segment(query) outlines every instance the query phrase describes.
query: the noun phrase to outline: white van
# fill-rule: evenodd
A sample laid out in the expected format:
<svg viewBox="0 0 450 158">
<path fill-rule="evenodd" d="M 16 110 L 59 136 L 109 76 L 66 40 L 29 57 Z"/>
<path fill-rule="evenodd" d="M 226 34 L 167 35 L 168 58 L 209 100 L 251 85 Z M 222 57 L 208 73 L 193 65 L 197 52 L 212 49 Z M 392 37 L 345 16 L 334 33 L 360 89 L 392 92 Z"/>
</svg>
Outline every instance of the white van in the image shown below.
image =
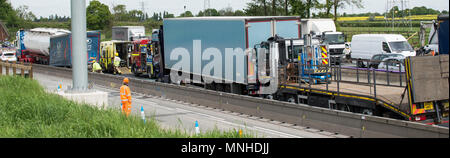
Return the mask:
<svg viewBox="0 0 450 158">
<path fill-rule="evenodd" d="M 412 47 L 408 42 L 402 35 L 394 34 L 362 34 L 358 35 L 354 35 L 352 38 L 351 47 L 351 59 L 365 59 L 369 60 L 372 59 L 372 56 L 378 54 L 400 54 L 406 57 L 410 56 L 414 56 L 417 54 Z M 357 65 L 359 67 L 364 67 L 367 65 L 362 62 L 358 62 Z"/>
</svg>

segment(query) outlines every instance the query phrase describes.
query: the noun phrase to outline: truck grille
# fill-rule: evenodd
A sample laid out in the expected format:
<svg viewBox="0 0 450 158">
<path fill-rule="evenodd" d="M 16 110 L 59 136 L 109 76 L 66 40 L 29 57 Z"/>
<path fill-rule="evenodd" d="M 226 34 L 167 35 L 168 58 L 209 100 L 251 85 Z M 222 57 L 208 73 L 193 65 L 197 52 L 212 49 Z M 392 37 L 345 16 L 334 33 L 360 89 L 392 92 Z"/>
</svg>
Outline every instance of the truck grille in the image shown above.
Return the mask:
<svg viewBox="0 0 450 158">
<path fill-rule="evenodd" d="M 329 52 L 330 55 L 338 55 L 343 54 L 343 50 L 345 49 L 330 49 Z"/>
</svg>

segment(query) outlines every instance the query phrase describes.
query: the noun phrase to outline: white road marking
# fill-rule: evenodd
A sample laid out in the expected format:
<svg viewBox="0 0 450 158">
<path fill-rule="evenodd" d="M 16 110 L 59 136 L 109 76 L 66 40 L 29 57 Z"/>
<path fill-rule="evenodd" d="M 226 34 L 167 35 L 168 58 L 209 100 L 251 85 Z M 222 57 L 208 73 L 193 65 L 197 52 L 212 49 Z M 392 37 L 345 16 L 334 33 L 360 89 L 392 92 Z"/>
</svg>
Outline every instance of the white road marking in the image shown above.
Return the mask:
<svg viewBox="0 0 450 158">
<path fill-rule="evenodd" d="M 304 138 L 302 137 L 293 135 L 282 132 L 277 131 L 269 129 L 256 126 L 253 127 L 256 129 L 257 129 L 268 132 L 273 134 L 276 133 L 280 135 L 282 135 L 286 136 L 290 138 Z"/>
</svg>

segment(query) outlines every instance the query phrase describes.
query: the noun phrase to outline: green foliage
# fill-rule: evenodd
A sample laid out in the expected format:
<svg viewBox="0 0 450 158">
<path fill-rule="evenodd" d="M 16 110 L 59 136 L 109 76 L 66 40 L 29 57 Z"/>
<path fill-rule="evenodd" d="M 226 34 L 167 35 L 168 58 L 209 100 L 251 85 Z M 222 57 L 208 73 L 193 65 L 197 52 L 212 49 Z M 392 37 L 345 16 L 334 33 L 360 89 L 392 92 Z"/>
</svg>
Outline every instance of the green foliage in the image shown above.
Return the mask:
<svg viewBox="0 0 450 158">
<path fill-rule="evenodd" d="M 204 11 L 199 11 L 199 14 L 198 12 L 197 17 L 210 16 L 221 16 L 219 12 L 215 9 L 208 9 Z"/>
<path fill-rule="evenodd" d="M 92 0 L 86 10 L 87 12 L 86 16 L 87 21 L 87 25 L 88 29 L 95 30 L 102 30 L 108 26 L 110 26 L 112 18 L 112 14 L 110 13 L 109 8 L 107 5 L 103 4 L 97 0 Z"/>
<path fill-rule="evenodd" d="M 7 3 L 6 4 L 6 0 L 0 0 L 0 20 L 3 21 L 8 28 L 14 28 L 19 27 L 23 20 L 19 18 L 16 11 L 12 8 L 11 4 Z"/>
<path fill-rule="evenodd" d="M 247 3 L 247 8 L 245 9 L 244 10 L 247 16 L 279 16 L 286 15 L 285 9 L 285 5 L 286 1 L 284 0 L 252 0 L 252 2 Z"/>
<path fill-rule="evenodd" d="M 118 5 L 113 7 L 113 12 L 114 20 L 117 21 L 123 21 L 128 20 L 127 17 L 127 13 L 126 6 L 124 5 Z"/>
<path fill-rule="evenodd" d="M 208 131 L 197 136 L 185 131 L 179 130 L 170 130 L 161 128 L 155 119 L 150 117 L 145 124 L 139 117 L 132 115 L 127 118 L 118 110 L 100 110 L 91 106 L 78 104 L 74 102 L 66 100 L 55 94 L 46 93 L 37 81 L 18 77 L 10 77 L 0 76 L 0 138 L 239 138 L 238 134 L 232 130 L 223 132 L 216 129 L 211 131 Z M 252 137 L 252 135 L 245 133 L 244 138 Z"/>
<path fill-rule="evenodd" d="M 187 11 L 181 14 L 180 15 L 179 17 L 194 17 L 194 16 L 191 11 Z"/>
</svg>

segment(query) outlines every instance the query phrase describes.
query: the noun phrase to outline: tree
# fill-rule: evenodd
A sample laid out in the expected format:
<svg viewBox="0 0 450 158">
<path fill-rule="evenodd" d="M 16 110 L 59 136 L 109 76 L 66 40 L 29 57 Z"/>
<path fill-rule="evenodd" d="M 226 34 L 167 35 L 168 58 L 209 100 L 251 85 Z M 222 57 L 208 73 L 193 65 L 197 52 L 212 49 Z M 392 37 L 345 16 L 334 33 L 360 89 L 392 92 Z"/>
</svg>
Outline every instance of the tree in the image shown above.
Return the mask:
<svg viewBox="0 0 450 158">
<path fill-rule="evenodd" d="M 234 16 L 234 12 L 235 13 L 231 7 L 226 7 L 228 8 L 221 9 L 219 12 L 220 16 Z"/>
<path fill-rule="evenodd" d="M 169 12 L 165 12 L 165 10 L 162 18 L 175 18 L 174 14 L 169 14 Z M 161 20 L 162 20 L 162 19 L 161 18 Z"/>
<path fill-rule="evenodd" d="M 124 5 L 118 5 L 113 7 L 113 12 L 114 20 L 117 21 L 122 21 L 126 19 L 127 13 L 126 6 Z"/>
<path fill-rule="evenodd" d="M 33 21 L 37 19 L 35 15 L 30 11 L 29 12 L 29 7 L 25 5 L 19 7 L 15 10 L 19 18 L 30 21 Z"/>
<path fill-rule="evenodd" d="M 87 11 L 86 16 L 87 23 L 87 27 L 92 30 L 103 30 L 105 27 L 110 26 L 112 18 L 112 15 L 107 5 L 103 4 L 97 0 L 92 0 L 86 10 Z"/>
<path fill-rule="evenodd" d="M 22 19 L 18 17 L 16 12 L 12 7 L 10 3 L 6 3 L 6 0 L 0 0 L 0 20 L 4 21 L 6 26 L 9 27 L 19 27 L 19 26 L 21 23 Z"/>
<path fill-rule="evenodd" d="M 140 10 L 132 10 L 128 12 L 127 17 L 128 21 L 135 21 L 133 22 L 142 21 L 146 18 L 144 16 L 146 15 Z"/>
<path fill-rule="evenodd" d="M 318 8 L 319 2 L 318 4 L 318 0 L 306 0 L 308 1 L 302 0 L 289 0 L 289 3 L 292 8 L 291 10 L 291 14 L 300 16 L 301 17 L 305 18 L 310 18 L 310 10 L 314 8 Z"/>
<path fill-rule="evenodd" d="M 334 0 L 334 5 L 333 3 L 334 11 L 334 21 L 337 21 L 338 16 L 337 13 L 338 9 L 341 8 L 345 8 L 346 5 L 353 5 L 357 7 L 358 8 L 364 8 L 364 6 L 362 4 L 362 0 Z"/>
<path fill-rule="evenodd" d="M 333 16 L 331 13 L 332 7 L 333 9 L 334 4 L 333 0 L 324 0 L 327 2 L 324 4 L 318 4 L 317 7 L 319 9 L 325 10 L 325 12 L 323 12 L 319 13 L 319 17 L 328 18 L 329 18 Z"/>
<path fill-rule="evenodd" d="M 244 12 L 241 10 L 236 10 L 234 14 L 234 16 L 245 16 L 245 12 Z"/>
<path fill-rule="evenodd" d="M 202 16 L 220 16 L 220 13 L 215 9 L 210 9 L 212 8 L 208 9 L 207 9 L 204 11 L 204 15 Z"/>
<path fill-rule="evenodd" d="M 247 16 L 268 16 L 269 14 L 273 16 L 285 15 L 285 8 L 283 5 L 285 2 L 285 0 L 270 0 L 272 1 L 264 0 L 252 0 L 252 2 L 247 3 L 247 8 L 245 9 L 244 10 Z M 271 6 L 272 7 L 268 7 L 267 4 L 270 4 Z"/>
<path fill-rule="evenodd" d="M 194 17 L 191 11 L 187 11 L 183 13 L 178 17 Z"/>
</svg>

